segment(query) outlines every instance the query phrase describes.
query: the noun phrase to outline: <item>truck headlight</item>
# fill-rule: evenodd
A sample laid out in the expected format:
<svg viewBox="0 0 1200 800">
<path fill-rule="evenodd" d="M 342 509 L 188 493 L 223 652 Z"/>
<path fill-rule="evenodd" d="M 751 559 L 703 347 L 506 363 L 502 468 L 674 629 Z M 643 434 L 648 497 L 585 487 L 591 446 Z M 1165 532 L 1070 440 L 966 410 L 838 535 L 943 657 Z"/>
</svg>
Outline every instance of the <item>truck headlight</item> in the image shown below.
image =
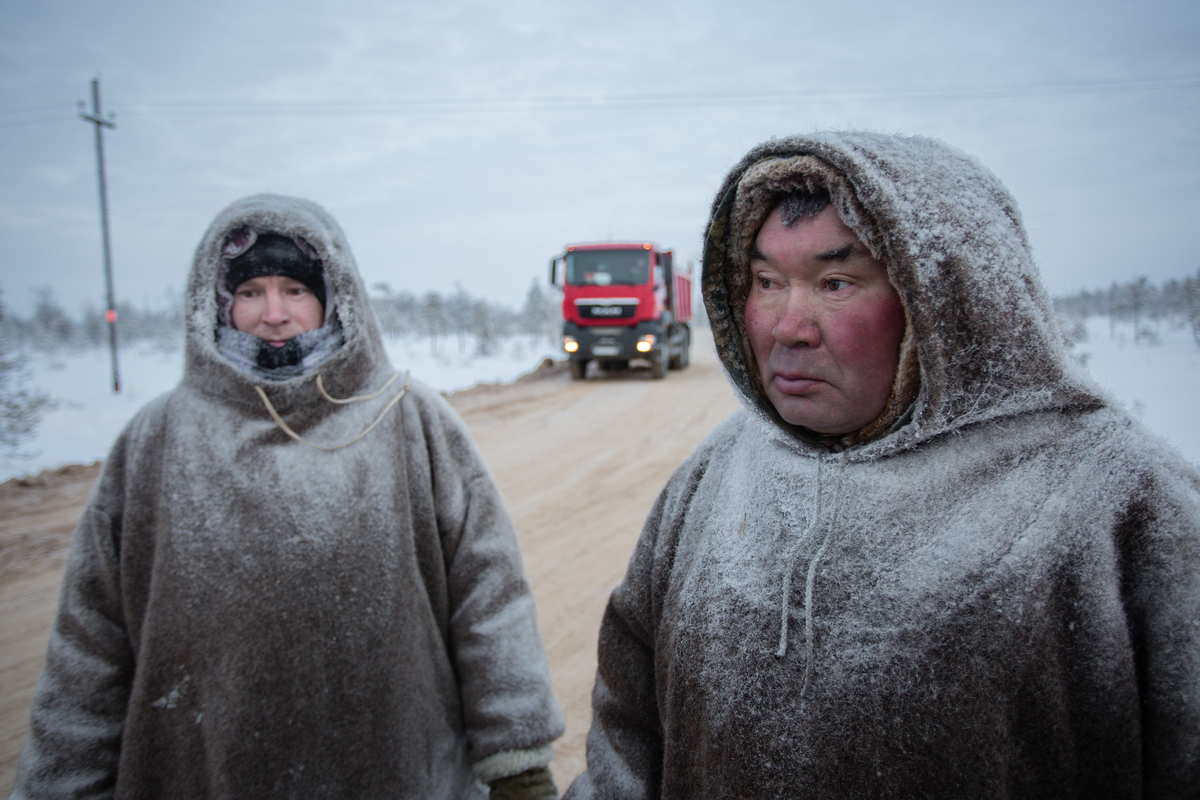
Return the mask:
<svg viewBox="0 0 1200 800">
<path fill-rule="evenodd" d="M 579 351 L 579 345 L 575 338 L 570 336 L 563 336 L 563 349 L 568 353 L 573 353 Z"/>
<path fill-rule="evenodd" d="M 647 334 L 640 337 L 639 338 L 636 344 L 637 351 L 641 353 L 649 353 L 653 348 L 655 337 L 653 334 Z"/>
</svg>

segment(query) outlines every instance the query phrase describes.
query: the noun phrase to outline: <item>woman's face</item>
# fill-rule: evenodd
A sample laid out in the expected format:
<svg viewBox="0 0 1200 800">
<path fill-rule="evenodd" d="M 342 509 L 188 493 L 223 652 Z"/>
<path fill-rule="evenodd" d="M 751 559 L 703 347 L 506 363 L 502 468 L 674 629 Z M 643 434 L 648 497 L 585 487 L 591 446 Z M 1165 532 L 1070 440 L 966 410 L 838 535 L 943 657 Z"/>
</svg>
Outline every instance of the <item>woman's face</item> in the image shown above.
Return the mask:
<svg viewBox="0 0 1200 800">
<path fill-rule="evenodd" d="M 301 333 L 321 327 L 324 317 L 324 310 L 319 300 L 303 283 L 285 276 L 273 275 L 253 278 L 242 282 L 234 292 L 230 312 L 234 329 L 265 340 L 274 347 L 281 347 L 290 339 Z"/>
</svg>

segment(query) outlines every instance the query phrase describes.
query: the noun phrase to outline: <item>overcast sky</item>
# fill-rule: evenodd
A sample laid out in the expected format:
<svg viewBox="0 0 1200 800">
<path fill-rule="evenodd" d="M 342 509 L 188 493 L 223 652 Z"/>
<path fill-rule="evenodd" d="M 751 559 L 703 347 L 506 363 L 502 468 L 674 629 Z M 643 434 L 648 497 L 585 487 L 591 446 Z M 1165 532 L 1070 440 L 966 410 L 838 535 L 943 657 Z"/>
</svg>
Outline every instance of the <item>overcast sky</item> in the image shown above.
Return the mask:
<svg viewBox="0 0 1200 800">
<path fill-rule="evenodd" d="M 750 147 L 770 137 L 839 126 L 936 136 L 977 156 L 1004 180 L 1022 208 L 1048 290 L 1059 293 L 1145 275 L 1156 281 L 1196 272 L 1200 256 L 1200 6 L 1195 0 L 1102 2 L 718 2 L 706 3 L 606 2 L 404 3 L 382 0 L 169 3 L 0 0 L 0 290 L 9 309 L 28 314 L 35 287 L 50 287 L 68 311 L 104 302 L 93 127 L 76 117 L 75 101 L 89 98 L 89 79 L 100 75 L 104 110 L 116 112 L 117 130 L 105 132 L 113 256 L 118 299 L 154 306 L 182 288 L 193 250 L 214 214 L 239 196 L 265 191 L 299 195 L 321 203 L 342 223 L 367 281 L 416 292 L 452 290 L 455 283 L 515 307 L 565 243 L 613 239 L 651 240 L 698 260 L 708 204 L 725 171 Z"/>
</svg>

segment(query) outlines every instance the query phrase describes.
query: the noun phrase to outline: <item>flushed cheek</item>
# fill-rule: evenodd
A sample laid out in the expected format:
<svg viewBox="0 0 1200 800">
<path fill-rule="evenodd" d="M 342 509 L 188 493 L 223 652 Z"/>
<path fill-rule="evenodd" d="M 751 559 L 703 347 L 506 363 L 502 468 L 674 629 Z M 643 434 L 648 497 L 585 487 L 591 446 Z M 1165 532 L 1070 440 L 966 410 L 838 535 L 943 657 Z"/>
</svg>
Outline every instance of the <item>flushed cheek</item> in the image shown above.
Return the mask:
<svg viewBox="0 0 1200 800">
<path fill-rule="evenodd" d="M 254 303 L 248 303 L 244 301 L 235 300 L 231 308 L 230 315 L 233 326 L 237 331 L 247 332 L 256 325 L 262 314 L 260 309 L 254 307 Z"/>
<path fill-rule="evenodd" d="M 900 341 L 905 327 L 904 313 L 898 299 L 894 295 L 865 302 L 827 322 L 826 339 L 839 361 L 873 383 L 882 381 L 886 388 L 880 391 L 889 391 L 897 362 Z"/>
<path fill-rule="evenodd" d="M 324 309 L 313 297 L 306 298 L 294 303 L 291 312 L 291 317 L 300 328 L 305 331 L 316 329 L 322 326 L 324 319 Z"/>
<path fill-rule="evenodd" d="M 761 370 L 765 369 L 772 349 L 775 343 L 773 332 L 777 320 L 776 316 L 771 313 L 770 309 L 752 294 L 746 303 L 744 320 L 753 353 Z"/>
</svg>

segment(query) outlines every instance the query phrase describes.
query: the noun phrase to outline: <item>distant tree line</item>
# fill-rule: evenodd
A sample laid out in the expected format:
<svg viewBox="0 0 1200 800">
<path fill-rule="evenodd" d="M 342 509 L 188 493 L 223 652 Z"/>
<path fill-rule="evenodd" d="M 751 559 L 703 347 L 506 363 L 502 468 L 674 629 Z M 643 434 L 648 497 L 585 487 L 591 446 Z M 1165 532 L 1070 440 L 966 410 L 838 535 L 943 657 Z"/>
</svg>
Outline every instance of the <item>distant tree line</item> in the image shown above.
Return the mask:
<svg viewBox="0 0 1200 800">
<path fill-rule="evenodd" d="M 395 292 L 385 283 L 374 284 L 370 297 L 385 337 L 428 339 L 432 354 L 441 355 L 456 343 L 459 355 L 489 356 L 498 348 L 501 339 L 519 335 L 528 336 L 534 348 L 541 339 L 557 340 L 560 323 L 559 299 L 533 281 L 519 310 L 514 310 L 490 300 L 472 297 L 460 284 L 449 296 L 430 291 L 418 297 L 410 292 Z M 0 457 L 23 458 L 20 445 L 32 436 L 44 412 L 55 406 L 53 400 L 29 385 L 28 363 L 31 355 L 73 352 L 108 345 L 108 331 L 103 312 L 92 307 L 73 317 L 60 306 L 49 288 L 38 289 L 33 310 L 26 318 L 6 312 L 0 295 Z M 178 350 L 183 345 L 185 308 L 182 296 L 155 308 L 140 308 L 126 302 L 116 305 L 118 346 L 149 346 L 168 351 Z"/>
<path fill-rule="evenodd" d="M 453 293 L 445 295 L 431 291 L 419 296 L 406 291 L 394 292 L 386 282 L 373 284 L 371 299 L 384 334 L 394 338 L 428 338 L 432 354 L 437 354 L 447 347 L 456 347 L 459 354 L 491 355 L 499 340 L 516 335 L 524 335 L 535 341 L 544 338 L 555 340 L 562 324 L 558 296 L 543 289 L 536 278 L 531 284 L 521 308 L 515 310 L 484 298 L 474 298 L 458 283 Z"/>
<path fill-rule="evenodd" d="M 1195 274 L 1179 279 L 1169 279 L 1160 286 L 1142 276 L 1125 283 L 1114 282 L 1106 289 L 1086 290 L 1055 298 L 1055 307 L 1059 315 L 1069 320 L 1068 326 L 1090 317 L 1108 318 L 1111 334 L 1118 322 L 1132 324 L 1136 344 L 1158 344 L 1160 327 L 1163 322 L 1189 325 L 1196 341 L 1200 346 L 1200 268 Z"/>
<path fill-rule="evenodd" d="M 27 366 L 27 357 L 18 351 L 9 335 L 10 319 L 5 312 L 2 300 L 0 298 L 0 456 L 8 458 L 22 456 L 20 445 L 32 435 L 44 412 L 53 407 L 54 403 L 48 396 L 28 385 L 30 375 Z"/>
<path fill-rule="evenodd" d="M 387 283 L 377 283 L 371 287 L 370 297 L 385 337 L 429 339 L 431 352 L 436 355 L 456 344 L 459 354 L 490 355 L 502 338 L 525 334 L 532 340 L 557 337 L 560 321 L 558 295 L 546 290 L 535 280 L 530 286 L 521 309 L 515 310 L 488 299 L 472 297 L 460 284 L 446 296 L 433 290 L 419 296 L 406 291 L 394 292 Z M 14 352 L 42 352 L 77 351 L 108 344 L 108 332 L 103 311 L 90 307 L 74 317 L 60 306 L 49 287 L 37 290 L 33 312 L 25 318 L 11 313 L 0 316 L 0 335 Z M 117 303 L 117 333 L 119 346 L 146 345 L 169 351 L 180 349 L 184 338 L 184 304 L 182 296 L 154 308 L 137 307 L 129 303 Z"/>
<path fill-rule="evenodd" d="M 108 344 L 108 330 L 103 311 L 92 306 L 74 317 L 60 306 L 51 289 L 44 287 L 35 290 L 35 303 L 31 315 L 24 317 L 9 312 L 0 323 L 0 332 L 12 346 L 22 351 L 45 353 L 82 350 Z M 166 300 L 160 308 L 140 308 L 122 301 L 116 305 L 118 340 L 122 344 L 150 343 L 165 350 L 176 350 L 183 344 L 184 308 L 181 300 Z"/>
</svg>

